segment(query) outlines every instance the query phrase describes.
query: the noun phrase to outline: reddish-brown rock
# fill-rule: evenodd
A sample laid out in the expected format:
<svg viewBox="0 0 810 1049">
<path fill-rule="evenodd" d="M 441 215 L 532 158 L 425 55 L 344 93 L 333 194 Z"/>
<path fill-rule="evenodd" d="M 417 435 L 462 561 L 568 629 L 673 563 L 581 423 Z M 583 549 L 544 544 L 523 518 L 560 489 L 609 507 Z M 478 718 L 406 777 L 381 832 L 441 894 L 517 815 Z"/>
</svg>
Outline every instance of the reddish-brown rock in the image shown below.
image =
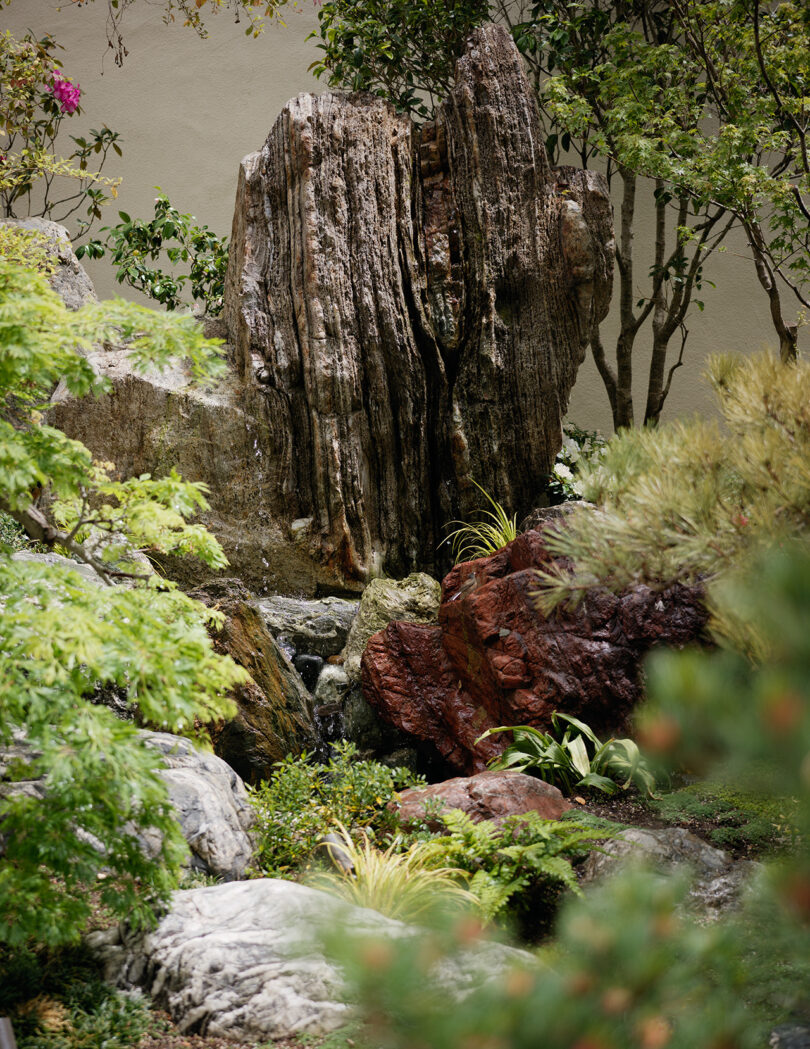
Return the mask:
<svg viewBox="0 0 810 1049">
<path fill-rule="evenodd" d="M 430 813 L 431 803 L 443 803 L 443 809 L 461 809 L 476 822 L 484 820 L 501 820 L 508 816 L 533 811 L 546 819 L 555 820 L 573 806 L 565 800 L 557 788 L 534 777 L 515 771 L 487 771 L 468 777 L 458 777 L 422 788 L 412 788 L 402 792 L 395 806 L 402 822 L 406 824 L 420 820 Z"/>
<path fill-rule="evenodd" d="M 508 741 L 504 736 L 491 737 L 476 748 L 475 739 L 491 726 L 528 724 L 547 729 L 552 712 L 559 709 L 582 718 L 598 731 L 613 731 L 620 727 L 640 697 L 640 661 L 653 644 L 684 645 L 700 636 L 707 618 L 699 589 L 678 586 L 659 593 L 641 585 L 617 596 L 602 589 L 589 592 L 575 612 L 558 611 L 547 619 L 536 608 L 532 595 L 537 586 L 535 569 L 550 560 L 540 531 L 529 531 L 491 557 L 458 565 L 445 577 L 438 627 L 395 622 L 369 640 L 362 661 L 363 690 L 368 701 L 391 724 L 434 746 L 453 769 L 466 773 L 481 772 L 489 758 L 502 751 Z"/>
</svg>

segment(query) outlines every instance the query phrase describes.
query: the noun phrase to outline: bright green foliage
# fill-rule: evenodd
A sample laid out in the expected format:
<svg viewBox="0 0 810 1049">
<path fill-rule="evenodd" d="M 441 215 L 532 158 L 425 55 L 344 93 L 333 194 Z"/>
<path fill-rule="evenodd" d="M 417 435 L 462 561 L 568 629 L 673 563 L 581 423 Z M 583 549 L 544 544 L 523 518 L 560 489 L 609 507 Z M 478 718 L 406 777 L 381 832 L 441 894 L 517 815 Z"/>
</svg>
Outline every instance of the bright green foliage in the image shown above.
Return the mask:
<svg viewBox="0 0 810 1049">
<path fill-rule="evenodd" d="M 356 748 L 353 743 L 343 742 L 336 746 L 327 764 L 316 764 L 306 752 L 297 757 L 290 755 L 276 765 L 272 778 L 251 791 L 251 799 L 258 818 L 258 855 L 262 870 L 277 876 L 295 876 L 298 870 L 308 862 L 320 844 L 321 838 L 339 823 L 350 829 L 360 827 L 373 834 L 384 835 L 396 828 L 396 818 L 386 807 L 399 789 L 422 784 L 424 780 L 401 768 L 392 769 L 377 762 L 355 760 Z"/>
<path fill-rule="evenodd" d="M 796 331 L 785 315 L 776 278 L 785 282 L 805 307 L 810 305 L 808 245 L 810 234 L 810 162 L 807 149 L 808 117 L 807 86 L 810 81 L 810 25 L 805 4 L 741 0 L 678 0 L 674 4 L 643 1 L 623 4 L 570 5 L 550 0 L 535 6 L 547 10 L 534 24 L 541 37 L 560 31 L 561 8 L 567 38 L 554 55 L 558 68 L 546 88 L 548 114 L 567 132 L 614 161 L 619 170 L 655 177 L 670 199 L 687 199 L 701 221 L 679 222 L 677 238 L 685 238 L 668 279 L 683 284 L 690 279 L 685 245 L 703 238 L 702 222 L 723 211 L 743 227 L 761 287 L 767 293 L 783 359 L 795 353 Z M 596 30 L 599 45 L 581 45 Z"/>
<path fill-rule="evenodd" d="M 448 833 L 427 839 L 423 856 L 444 867 L 460 868 L 470 875 L 469 889 L 477 899 L 481 915 L 489 921 L 504 913 L 512 902 L 512 913 L 529 915 L 534 923 L 550 918 L 554 894 L 563 887 L 579 892 L 571 861 L 582 857 L 592 842 L 609 836 L 603 831 L 582 826 L 573 821 L 553 821 L 544 819 L 533 811 L 509 817 L 499 824 L 485 820 L 476 823 L 462 810 L 441 811 L 440 817 Z"/>
<path fill-rule="evenodd" d="M 451 1010 L 429 976 L 442 961 L 470 947 L 470 925 L 458 922 L 424 937 L 400 942 L 388 954 L 378 943 L 353 943 L 344 928 L 334 942 L 374 1027 L 377 1042 L 398 1049 L 419 1045 L 434 1049 L 465 1045 L 496 1045 L 501 1049 L 535 1049 L 541 1031 L 543 1049 L 623 1049 L 627 1046 L 668 1049 L 761 1049 L 776 1024 L 807 1024 L 810 1017 L 810 773 L 810 550 L 787 545 L 752 563 L 743 583 L 715 594 L 716 604 L 732 603 L 738 612 L 756 618 L 773 659 L 754 669 L 742 654 L 731 651 L 659 653 L 648 663 L 651 703 L 644 727 L 673 762 L 708 772 L 718 761 L 737 784 L 771 797 L 796 797 L 796 852 L 767 865 L 755 880 L 742 910 L 712 924 L 691 920 L 682 882 L 631 870 L 564 906 L 555 941 L 541 955 L 537 973 L 519 971 L 486 985 Z"/>
<path fill-rule="evenodd" d="M 487 730 L 476 743 L 495 733 L 511 732 L 514 740 L 503 753 L 489 762 L 489 767 L 495 769 L 533 770 L 545 781 L 556 785 L 569 795 L 577 788 L 594 788 L 608 794 L 633 786 L 650 796 L 655 789 L 655 777 L 634 741 L 628 738 L 601 741 L 585 723 L 574 717 L 558 711 L 552 715 L 552 732 L 543 732 L 530 726 L 503 727 Z"/>
<path fill-rule="evenodd" d="M 487 19 L 488 0 L 329 0 L 325 0 L 319 11 L 319 29 L 323 58 L 312 67 L 316 76 L 327 74 L 328 84 L 348 89 L 370 91 L 392 102 L 398 110 L 427 118 L 452 86 L 455 61 L 472 29 Z"/>
<path fill-rule="evenodd" d="M 509 517 L 503 506 L 492 498 L 476 481 L 472 482 L 485 497 L 492 508 L 491 510 L 482 509 L 478 511 L 479 520 L 471 523 L 449 522 L 460 526 L 443 540 L 441 545 L 450 542 L 455 563 L 485 557 L 497 551 L 517 537 L 517 515 Z"/>
<path fill-rule="evenodd" d="M 401 851 L 401 841 L 396 837 L 384 851 L 375 848 L 365 831 L 360 831 L 357 844 L 342 824 L 337 823 L 337 832 L 343 843 L 343 847 L 352 864 L 352 873 L 321 872 L 312 876 L 307 882 L 314 887 L 328 891 L 357 906 L 374 909 L 392 918 L 416 924 L 441 907 L 470 906 L 477 902 L 477 897 L 464 889 L 460 883 L 466 880 L 465 872 L 459 869 L 434 866 L 430 844 L 413 842 L 406 851 Z"/>
<path fill-rule="evenodd" d="M 785 365 L 767 354 L 748 358 L 715 357 L 709 360 L 709 375 L 725 425 L 703 420 L 681 421 L 652 430 L 619 433 L 609 443 L 600 462 L 584 472 L 585 496 L 599 507 L 576 509 L 549 538 L 549 549 L 574 561 L 572 570 L 557 566 L 540 572 L 539 603 L 546 613 L 563 601 L 577 601 L 591 586 L 602 585 L 617 591 L 638 582 L 659 588 L 710 579 L 743 565 L 762 546 L 804 530 L 810 520 L 810 364 L 804 361 Z M 714 615 L 717 628 L 743 642 L 728 605 L 721 616 Z M 744 643 L 757 647 L 755 636 Z"/>
<path fill-rule="evenodd" d="M 228 240 L 211 232 L 207 226 L 198 226 L 193 215 L 178 213 L 164 193 L 160 192 L 155 201 L 155 217 L 148 222 L 132 218 L 124 212 L 119 212 L 121 222 L 115 226 L 101 229 L 108 234 L 103 241 L 95 239 L 77 249 L 77 256 L 103 257 L 108 250 L 117 268 L 116 279 L 173 310 L 183 305 L 182 294 L 186 284 L 190 284 L 192 299 L 204 302 L 207 314 L 216 315 L 222 310 L 225 275 L 228 258 Z M 172 265 L 188 265 L 189 274 L 174 274 L 152 266 L 164 254 Z"/>
<path fill-rule="evenodd" d="M 215 654 L 206 627 L 220 617 L 142 568 L 133 555 L 141 549 L 195 553 L 216 568 L 226 563 L 216 539 L 184 519 L 206 504 L 202 489 L 176 477 L 112 482 L 104 468 L 93 464 L 89 451 L 40 419 L 51 389 L 62 376 L 69 392 L 78 395 L 106 389 L 79 351 L 99 341 L 128 341 L 136 365 L 164 364 L 173 356 L 187 356 L 191 373 L 208 378 L 222 368 L 215 345 L 203 340 L 189 318 L 174 319 L 123 303 L 93 304 L 71 314 L 38 274 L 0 262 L 0 388 L 5 393 L 0 418 L 0 507 L 28 526 L 43 523 L 64 550 L 98 569 L 98 587 L 69 568 L 10 560 L 10 548 L 0 546 L 0 605 L 3 609 L 3 642 L 0 652 L 0 745 L 24 744 L 4 777 L 14 780 L 41 779 L 46 797 L 12 792 L 0 800 L 5 855 L 0 866 L 0 943 L 21 944 L 32 938 L 48 945 L 76 939 L 90 911 L 88 893 L 102 870 L 101 899 L 117 914 L 143 924 L 170 890 L 185 846 L 169 807 L 156 753 L 140 745 L 133 726 L 87 700 L 97 682 L 122 688 L 146 720 L 175 732 L 230 713 L 229 689 L 247 675 L 228 658 Z M 156 863 L 145 859 L 138 833 L 148 827 L 159 832 L 163 842 Z M 32 489 L 51 491 L 56 501 L 47 516 L 31 507 Z M 102 585 L 118 575 L 131 580 L 127 588 Z M 101 553 L 85 539 L 106 537 Z"/>
<path fill-rule="evenodd" d="M 61 222 L 81 209 L 88 216 L 80 222 L 82 233 L 101 215 L 101 207 L 116 195 L 121 179 L 110 179 L 100 174 L 111 151 L 120 156 L 119 134 L 105 127 L 91 130 L 87 136 L 70 136 L 76 147 L 67 158 L 54 155 L 54 146 L 63 121 L 81 113 L 79 104 L 61 105 L 52 91 L 54 76 L 61 64 L 55 55 L 58 45 L 50 35 L 36 41 L 29 34 L 19 42 L 7 32 L 0 35 L 0 125 L 5 134 L 0 163 L 0 206 L 5 217 L 31 214 L 32 206 L 36 214 Z M 87 170 L 91 161 L 98 171 Z M 32 191 L 36 191 L 36 200 L 32 200 Z"/>
</svg>

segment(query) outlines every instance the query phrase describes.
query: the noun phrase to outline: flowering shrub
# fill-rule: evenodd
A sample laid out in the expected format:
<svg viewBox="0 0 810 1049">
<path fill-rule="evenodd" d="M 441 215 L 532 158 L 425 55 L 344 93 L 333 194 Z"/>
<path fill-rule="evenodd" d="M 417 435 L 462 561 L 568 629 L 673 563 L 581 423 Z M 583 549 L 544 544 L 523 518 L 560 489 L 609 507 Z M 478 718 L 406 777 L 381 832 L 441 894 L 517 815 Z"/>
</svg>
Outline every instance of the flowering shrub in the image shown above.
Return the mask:
<svg viewBox="0 0 810 1049">
<path fill-rule="evenodd" d="M 53 83 L 45 89 L 51 92 L 60 105 L 61 112 L 71 115 L 79 108 L 79 100 L 81 96 L 80 85 L 74 85 L 70 79 L 64 78 L 58 70 L 53 70 Z"/>
<path fill-rule="evenodd" d="M 571 423 L 564 425 L 563 434 L 563 446 L 557 456 L 548 485 L 549 494 L 558 502 L 582 498 L 583 484 L 578 475 L 581 467 L 586 464 L 592 464 L 602 456 L 606 443 L 605 439 L 596 431 L 583 430 Z"/>
<path fill-rule="evenodd" d="M 80 114 L 81 87 L 61 72 L 54 54 L 57 44 L 50 35 L 36 41 L 29 35 L 18 41 L 7 32 L 0 35 L 0 128 L 5 136 L 3 152 L 0 156 L 0 209 L 4 217 L 16 217 L 34 214 L 60 222 L 83 210 L 86 216 L 79 223 L 79 235 L 83 234 L 101 214 L 101 208 L 110 198 L 116 196 L 120 179 L 110 179 L 100 173 L 111 150 L 120 156 L 119 135 L 107 127 L 92 129 L 86 137 L 71 136 L 76 149 L 67 157 L 55 155 L 54 146 L 64 120 Z M 73 180 L 73 190 L 65 190 L 65 179 Z M 32 192 L 36 188 L 36 204 L 32 200 Z M 89 170 L 91 158 L 96 171 Z"/>
</svg>

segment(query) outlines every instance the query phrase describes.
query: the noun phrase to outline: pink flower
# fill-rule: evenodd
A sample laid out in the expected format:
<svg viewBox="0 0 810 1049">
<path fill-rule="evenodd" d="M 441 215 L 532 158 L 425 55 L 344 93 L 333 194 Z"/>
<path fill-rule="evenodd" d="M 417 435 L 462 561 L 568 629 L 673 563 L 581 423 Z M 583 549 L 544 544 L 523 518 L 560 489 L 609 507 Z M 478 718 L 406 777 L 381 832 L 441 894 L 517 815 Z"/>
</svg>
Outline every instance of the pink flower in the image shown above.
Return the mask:
<svg viewBox="0 0 810 1049">
<path fill-rule="evenodd" d="M 46 89 L 53 94 L 55 99 L 60 103 L 61 112 L 71 114 L 75 112 L 78 107 L 81 94 L 80 86 L 72 83 L 70 79 L 63 77 L 59 70 L 53 70 L 53 83 Z"/>
</svg>

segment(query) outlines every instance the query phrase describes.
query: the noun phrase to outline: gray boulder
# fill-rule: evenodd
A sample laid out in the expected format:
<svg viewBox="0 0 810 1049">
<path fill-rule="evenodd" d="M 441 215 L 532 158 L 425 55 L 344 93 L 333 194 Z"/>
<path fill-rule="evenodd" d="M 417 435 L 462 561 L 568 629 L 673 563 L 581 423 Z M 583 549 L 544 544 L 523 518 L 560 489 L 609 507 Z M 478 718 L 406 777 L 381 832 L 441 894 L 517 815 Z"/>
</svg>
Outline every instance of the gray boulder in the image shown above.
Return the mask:
<svg viewBox="0 0 810 1049">
<path fill-rule="evenodd" d="M 159 750 L 163 756 L 164 769 L 161 774 L 168 787 L 170 800 L 176 812 L 184 836 L 190 848 L 192 867 L 230 880 L 242 878 L 253 856 L 254 844 L 249 832 L 255 818 L 242 780 L 225 761 L 215 755 L 199 750 L 187 739 L 166 733 L 144 731 L 139 733 L 145 744 Z M 147 851 L 155 846 L 156 842 L 147 840 Z"/>
<path fill-rule="evenodd" d="M 344 668 L 350 681 L 359 683 L 361 658 L 370 637 L 387 626 L 391 621 L 402 621 L 422 623 L 437 623 L 441 597 L 441 584 L 426 573 L 417 572 L 399 580 L 378 578 L 371 581 L 362 594 L 357 615 L 351 626 L 344 651 Z"/>
<path fill-rule="evenodd" d="M 77 310 L 87 303 L 97 301 L 92 282 L 73 251 L 68 232 L 64 227 L 54 222 L 40 218 L 27 218 L 23 219 L 4 219 L 3 224 L 16 226 L 39 234 L 44 240 L 47 252 L 54 257 L 56 267 L 50 278 L 51 286 L 60 296 L 69 310 Z"/>
<path fill-rule="evenodd" d="M 288 655 L 304 653 L 317 655 L 325 659 L 339 654 L 345 645 L 351 625 L 358 611 L 358 601 L 335 597 L 309 600 L 294 597 L 272 596 L 258 600 L 257 607 L 267 627 Z"/>
<path fill-rule="evenodd" d="M 250 832 L 255 817 L 249 805 L 244 785 L 235 772 L 219 757 L 199 750 L 187 739 L 170 734 L 143 730 L 138 733 L 144 744 L 160 751 L 164 768 L 161 773 L 183 834 L 191 851 L 191 867 L 230 880 L 243 877 L 253 855 L 254 845 Z M 0 797 L 19 795 L 38 798 L 47 804 L 47 789 L 42 778 L 21 779 L 32 756 L 32 751 L 22 736 L 17 736 L 12 745 L 0 749 Z M 160 843 L 156 830 L 140 834 L 146 855 L 156 856 Z M 103 844 L 96 841 L 97 848 L 103 852 Z"/>
<path fill-rule="evenodd" d="M 619 871 L 629 863 L 643 863 L 663 872 L 670 872 L 679 868 L 689 868 L 693 876 L 690 899 L 695 910 L 711 921 L 738 904 L 743 888 L 756 869 L 756 864 L 749 861 L 733 861 L 729 854 L 710 845 L 692 833 L 682 828 L 651 829 L 647 828 L 632 828 L 621 832 L 621 839 L 602 842 L 599 850 L 591 853 L 583 868 L 582 883 L 586 884 Z"/>
<path fill-rule="evenodd" d="M 103 960 L 107 979 L 124 988 L 142 987 L 171 1015 L 182 1032 L 200 1032 L 210 1036 L 262 1041 L 305 1034 L 320 1036 L 345 1025 L 351 1014 L 343 978 L 335 963 L 327 959 L 319 941 L 322 931 L 343 922 L 353 935 L 399 939 L 413 935 L 415 929 L 370 910 L 353 907 L 323 892 L 287 881 L 263 879 L 174 893 L 171 909 L 152 933 L 132 935 L 119 928 L 91 934 L 87 940 Z M 536 965 L 532 955 L 500 945 L 483 943 L 469 949 L 458 962 L 443 965 L 434 975 L 452 999 L 459 1000 L 513 965 Z"/>
</svg>

